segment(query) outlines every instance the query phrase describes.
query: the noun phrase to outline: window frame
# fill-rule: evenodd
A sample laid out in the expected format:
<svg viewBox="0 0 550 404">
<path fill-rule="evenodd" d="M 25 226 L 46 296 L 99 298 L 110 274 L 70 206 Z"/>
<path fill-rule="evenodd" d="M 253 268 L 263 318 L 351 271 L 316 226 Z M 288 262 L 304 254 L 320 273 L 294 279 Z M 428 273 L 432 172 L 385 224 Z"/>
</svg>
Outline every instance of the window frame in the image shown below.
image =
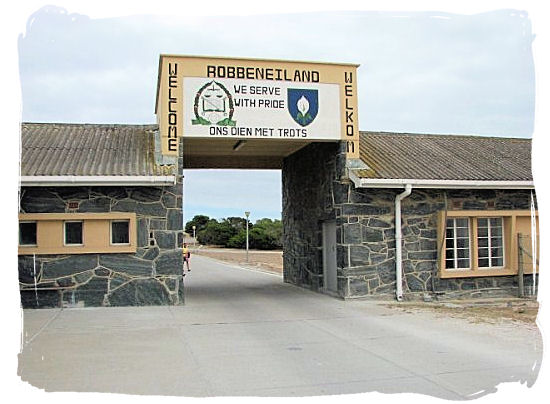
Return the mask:
<svg viewBox="0 0 550 404">
<path fill-rule="evenodd" d="M 63 246 L 68 247 L 80 247 L 85 245 L 84 234 L 85 236 L 84 221 L 85 220 L 64 220 L 63 223 Z M 67 240 L 66 235 L 67 237 L 66 229 L 67 231 L 66 225 L 69 223 L 81 223 L 81 243 L 67 243 Z"/>
<path fill-rule="evenodd" d="M 506 268 L 506 251 L 504 217 L 500 216 L 494 216 L 490 217 L 476 217 L 472 219 L 476 222 L 476 228 L 479 229 L 479 219 L 486 219 L 488 226 L 487 225 L 488 233 L 487 237 L 488 243 L 487 249 L 488 253 L 487 259 L 489 260 L 489 266 L 480 266 L 479 263 L 480 259 L 479 254 L 479 242 L 480 238 L 478 230 L 476 235 L 477 259 L 477 266 L 480 270 L 493 269 L 501 269 Z M 491 265 L 493 259 L 491 251 L 492 250 L 491 241 L 491 229 L 492 227 L 490 223 L 490 219 L 500 219 L 501 223 L 500 222 L 501 233 L 500 237 L 502 241 L 501 250 L 502 248 L 502 256 L 500 257 L 502 260 L 502 265 Z"/>
<path fill-rule="evenodd" d="M 438 228 L 437 237 L 438 247 L 437 254 L 438 274 L 440 278 L 455 278 L 518 275 L 518 230 L 516 230 L 516 222 L 519 217 L 522 221 L 531 216 L 531 210 L 441 210 L 438 214 Z M 471 236 L 470 240 L 471 264 L 469 269 L 456 268 L 445 268 L 446 250 L 446 219 L 459 218 L 469 218 Z M 479 248 L 477 218 L 502 218 L 502 231 L 503 265 L 499 267 L 479 267 L 478 257 L 479 259 L 478 248 Z M 538 210 L 535 214 L 538 223 Z"/>
<path fill-rule="evenodd" d="M 446 218 L 453 221 L 453 238 L 451 239 L 447 237 L 446 233 L 444 239 L 445 247 L 444 249 L 445 253 L 445 270 L 450 271 L 459 271 L 470 270 L 472 267 L 472 227 L 469 220 L 467 218 L 457 217 Z M 468 267 L 461 267 L 457 266 L 459 258 L 457 255 L 458 250 L 457 243 L 458 240 L 456 228 L 457 220 L 461 219 L 465 219 L 467 223 L 468 241 Z M 447 248 L 447 240 L 453 240 L 453 261 L 456 266 L 449 268 L 446 264 L 448 260 L 446 255 L 449 248 Z M 446 230 L 450 229 L 449 228 L 446 223 Z M 459 249 L 465 249 L 464 247 Z"/>
<path fill-rule="evenodd" d="M 19 222 L 32 221 L 37 221 L 37 245 L 25 247 L 18 245 L 18 255 L 41 254 L 39 255 L 62 254 L 107 253 L 137 253 L 137 216 L 135 212 L 92 212 L 80 213 L 67 212 L 63 213 L 18 213 Z M 129 220 L 130 226 L 130 244 L 122 245 L 110 245 L 110 220 Z M 64 221 L 83 221 L 83 245 L 70 244 L 65 246 Z"/>
<path fill-rule="evenodd" d="M 115 219 L 110 221 L 109 226 L 109 242 L 111 246 L 127 246 L 131 245 L 132 240 L 131 239 L 131 223 L 130 219 Z M 127 223 L 128 227 L 128 242 L 126 243 L 114 243 L 113 240 L 113 224 L 116 223 Z"/>
<path fill-rule="evenodd" d="M 38 244 L 38 222 L 34 220 L 25 220 L 23 221 L 19 221 L 19 223 L 18 246 L 23 248 L 36 247 Z M 21 224 L 25 224 L 26 223 L 34 223 L 35 225 L 35 243 L 33 244 L 22 244 L 21 241 Z"/>
</svg>

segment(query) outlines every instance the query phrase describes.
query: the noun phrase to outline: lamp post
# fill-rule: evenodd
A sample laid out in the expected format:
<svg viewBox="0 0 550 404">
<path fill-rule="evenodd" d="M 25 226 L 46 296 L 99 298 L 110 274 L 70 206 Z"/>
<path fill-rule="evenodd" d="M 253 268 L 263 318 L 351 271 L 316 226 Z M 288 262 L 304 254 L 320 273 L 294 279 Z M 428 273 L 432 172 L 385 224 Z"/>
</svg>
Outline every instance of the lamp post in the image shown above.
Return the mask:
<svg viewBox="0 0 550 404">
<path fill-rule="evenodd" d="M 192 226 L 193 232 L 193 247 L 195 247 L 196 241 L 195 234 L 196 226 L 194 225 Z"/>
<path fill-rule="evenodd" d="M 248 256 L 249 248 L 249 227 L 248 225 L 250 212 L 248 211 L 245 212 L 246 220 L 246 259 L 247 263 L 249 260 Z"/>
</svg>

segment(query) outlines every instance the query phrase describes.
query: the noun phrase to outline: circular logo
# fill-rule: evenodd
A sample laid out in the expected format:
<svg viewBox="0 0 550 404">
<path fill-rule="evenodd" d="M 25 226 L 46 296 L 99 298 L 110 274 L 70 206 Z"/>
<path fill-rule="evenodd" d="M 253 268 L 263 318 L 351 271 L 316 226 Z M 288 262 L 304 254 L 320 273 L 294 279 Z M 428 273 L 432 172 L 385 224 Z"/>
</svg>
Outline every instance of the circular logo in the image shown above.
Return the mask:
<svg viewBox="0 0 550 404">
<path fill-rule="evenodd" d="M 207 83 L 199 89 L 195 97 L 194 106 L 195 119 L 191 120 L 193 125 L 207 125 L 230 126 L 235 126 L 236 122 L 232 120 L 234 109 L 234 105 L 232 96 L 228 90 L 220 83 L 213 80 Z"/>
</svg>

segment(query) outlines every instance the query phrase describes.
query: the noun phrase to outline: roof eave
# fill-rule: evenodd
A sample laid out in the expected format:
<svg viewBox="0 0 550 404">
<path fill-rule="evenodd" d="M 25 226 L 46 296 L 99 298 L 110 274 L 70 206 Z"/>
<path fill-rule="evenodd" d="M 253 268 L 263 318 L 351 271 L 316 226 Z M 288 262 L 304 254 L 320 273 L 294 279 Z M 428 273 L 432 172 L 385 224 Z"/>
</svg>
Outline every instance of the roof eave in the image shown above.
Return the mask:
<svg viewBox="0 0 550 404">
<path fill-rule="evenodd" d="M 165 176 L 20 176 L 20 185 L 30 187 L 59 186 L 170 186 L 176 183 L 176 175 L 169 175 Z"/>
<path fill-rule="evenodd" d="M 434 189 L 535 189 L 534 181 L 486 180 L 447 180 L 425 179 L 390 179 L 368 178 L 360 178 L 350 169 L 350 178 L 353 182 L 356 188 L 403 188 L 409 183 L 413 188 Z"/>
</svg>

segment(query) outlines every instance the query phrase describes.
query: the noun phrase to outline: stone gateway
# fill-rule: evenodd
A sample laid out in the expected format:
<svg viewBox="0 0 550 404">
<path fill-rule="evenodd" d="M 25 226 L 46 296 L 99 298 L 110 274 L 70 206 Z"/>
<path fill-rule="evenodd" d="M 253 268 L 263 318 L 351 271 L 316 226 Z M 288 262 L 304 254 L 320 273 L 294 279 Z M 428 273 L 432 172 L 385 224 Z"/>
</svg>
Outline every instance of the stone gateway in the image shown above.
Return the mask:
<svg viewBox="0 0 550 404">
<path fill-rule="evenodd" d="M 19 207 L 19 284 L 23 308 L 90 306 L 182 305 L 185 301 L 182 270 L 183 224 L 183 170 L 197 168 L 243 168 L 278 169 L 282 170 L 283 281 L 340 298 L 415 299 L 536 295 L 538 280 L 538 221 L 531 167 L 531 139 L 370 132 L 357 130 L 356 66 L 293 62 L 162 56 L 160 60 L 155 125 L 23 123 Z M 245 98 L 266 116 L 251 114 L 244 105 Z M 287 110 L 287 92 L 297 91 L 292 109 Z M 201 91 L 182 89 L 183 81 L 196 84 Z M 214 80 L 227 80 L 212 86 L 210 95 L 204 86 Z M 285 102 L 275 105 L 270 97 L 279 97 Z M 260 100 L 271 102 L 258 109 Z"/>
</svg>

